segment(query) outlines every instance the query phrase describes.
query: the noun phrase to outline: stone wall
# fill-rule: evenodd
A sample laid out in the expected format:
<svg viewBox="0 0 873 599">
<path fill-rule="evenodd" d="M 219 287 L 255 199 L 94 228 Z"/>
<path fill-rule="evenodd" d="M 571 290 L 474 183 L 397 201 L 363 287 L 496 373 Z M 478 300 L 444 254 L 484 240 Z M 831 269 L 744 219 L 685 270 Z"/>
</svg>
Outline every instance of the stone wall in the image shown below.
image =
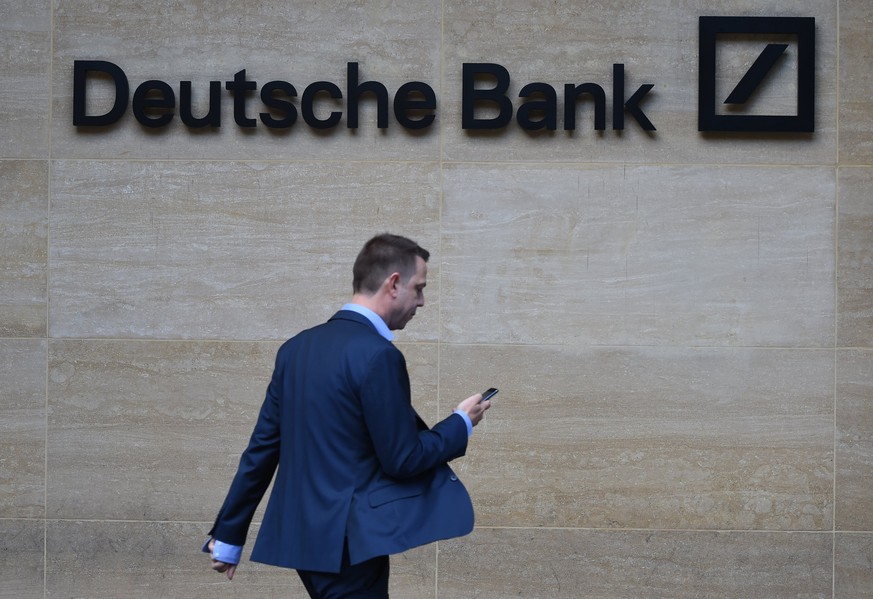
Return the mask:
<svg viewBox="0 0 873 599">
<path fill-rule="evenodd" d="M 581 1 L 444 0 L 179 2 L 2 0 L 0 27 L 0 409 L 0 597 L 303 597 L 294 573 L 245 562 L 232 584 L 212 572 L 199 550 L 249 436 L 281 341 L 329 316 L 351 296 L 351 261 L 367 237 L 386 230 L 410 236 L 432 251 L 425 307 L 396 341 L 409 361 L 415 406 L 428 422 L 445 416 L 460 399 L 492 385 L 502 389 L 457 469 L 473 495 L 478 523 L 471 536 L 410 551 L 392 560 L 392 597 L 477 597 L 873 597 L 873 99 L 873 8 L 867 0 Z M 816 120 L 813 134 L 710 134 L 697 131 L 698 16 L 814 16 L 816 29 Z M 359 63 L 361 81 L 380 81 L 393 95 L 406 81 L 426 82 L 436 93 L 435 123 L 419 132 L 405 128 L 390 114 L 387 128 L 377 129 L 375 100 L 362 100 L 359 127 L 317 130 L 301 120 L 286 130 L 237 125 L 226 82 L 244 68 L 250 81 L 288 80 L 301 93 L 313 81 L 332 81 L 345 91 L 348 62 Z M 196 113 L 203 114 L 210 81 L 221 81 L 221 128 L 141 126 L 129 107 L 116 125 L 73 127 L 73 67 L 76 60 L 108 60 L 125 71 L 132 93 L 143 81 L 192 82 Z M 526 83 L 545 82 L 558 91 L 558 129 L 526 132 L 514 121 L 498 132 L 462 128 L 462 64 L 498 63 L 510 72 L 513 104 Z M 596 82 L 607 94 L 606 128 L 595 132 L 591 103 L 579 105 L 575 131 L 563 131 L 563 85 Z M 639 105 L 657 129 L 648 132 L 626 114 L 624 130 L 613 129 L 614 64 L 624 64 L 625 97 L 646 83 L 655 85 Z M 767 111 L 792 111 L 798 59 L 789 53 L 754 100 Z M 87 86 L 93 115 L 112 107 L 111 80 L 95 76 Z M 748 65 L 730 54 L 718 86 L 728 86 Z M 760 38 L 740 38 L 736 56 L 757 55 Z M 255 93 L 247 101 L 248 118 L 266 111 Z M 317 117 L 347 106 L 320 98 Z"/>
</svg>

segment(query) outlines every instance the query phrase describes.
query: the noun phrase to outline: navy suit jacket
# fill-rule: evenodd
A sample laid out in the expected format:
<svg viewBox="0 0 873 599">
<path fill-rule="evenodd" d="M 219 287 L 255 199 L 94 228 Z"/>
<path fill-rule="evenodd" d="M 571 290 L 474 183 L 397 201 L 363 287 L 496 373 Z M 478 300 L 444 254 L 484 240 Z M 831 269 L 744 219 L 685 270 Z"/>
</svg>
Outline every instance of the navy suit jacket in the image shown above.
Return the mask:
<svg viewBox="0 0 873 599">
<path fill-rule="evenodd" d="M 452 415 L 429 429 L 411 406 L 408 374 L 403 354 L 389 341 L 382 337 L 365 316 L 343 309 L 323 324 L 297 334 L 278 350 L 273 376 L 248 446 L 210 535 L 226 544 L 243 545 L 254 513 L 275 473 L 273 488 L 252 554 L 252 560 L 283 567 L 324 572 L 339 572 L 345 539 L 352 565 L 377 556 L 401 552 L 416 546 L 469 533 L 473 527 L 473 508 L 467 491 L 446 463 L 465 454 L 469 434 L 462 416 Z"/>
</svg>

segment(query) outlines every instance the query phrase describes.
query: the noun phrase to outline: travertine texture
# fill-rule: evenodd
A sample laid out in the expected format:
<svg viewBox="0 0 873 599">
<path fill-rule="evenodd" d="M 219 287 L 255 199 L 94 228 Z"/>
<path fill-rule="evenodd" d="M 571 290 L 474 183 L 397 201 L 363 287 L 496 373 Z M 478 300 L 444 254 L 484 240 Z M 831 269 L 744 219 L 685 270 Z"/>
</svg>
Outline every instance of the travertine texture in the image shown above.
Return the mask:
<svg viewBox="0 0 873 599">
<path fill-rule="evenodd" d="M 789 530 L 827 530 L 832 528 L 833 440 L 833 352 L 815 350 L 624 347 L 571 349 L 563 347 L 450 346 L 441 356 L 444 394 L 461 395 L 464 384 L 483 371 L 485 380 L 500 381 L 501 390 L 462 466 L 479 510 L 478 523 L 486 526 L 663 529 Z"/>
<path fill-rule="evenodd" d="M 37 519 L 18 520 L 0 518 L 0 565 L 3 583 L 0 587 L 0 596 L 4 599 L 41 599 L 45 596 L 44 589 L 45 574 L 44 570 L 45 536 L 45 523 Z"/>
<path fill-rule="evenodd" d="M 435 164 L 275 162 L 60 161 L 54 163 L 49 323 L 54 335 L 65 337 L 104 337 L 226 339 L 283 339 L 299 329 L 329 317 L 351 294 L 351 265 L 365 235 L 383 230 L 402 230 L 428 248 L 438 245 L 440 172 Z M 438 310 L 429 310 L 410 332 L 410 338 L 435 341 Z M 438 299 L 438 262 L 431 269 L 430 295 Z"/>
<path fill-rule="evenodd" d="M 837 352 L 836 423 L 837 427 L 836 514 L 836 527 L 840 530 L 873 530 L 873 459 L 873 378 L 873 349 L 841 351 Z"/>
<path fill-rule="evenodd" d="M 769 597 L 816 598 L 831 595 L 831 540 L 826 536 L 807 533 L 752 533 L 684 531 L 609 531 L 542 529 L 485 529 L 479 530 L 464 542 L 454 541 L 442 544 L 440 555 L 439 596 L 447 598 L 484 597 L 543 597 L 567 599 L 582 597 L 645 597 L 671 599 L 706 597 Z"/>
<path fill-rule="evenodd" d="M 121 588 L 123 596 L 138 599 L 150 599 L 156 597 L 191 597 L 199 599 L 219 599 L 253 597 L 301 599 L 308 596 L 298 578 L 284 570 L 248 562 L 235 575 L 233 583 L 224 582 L 204 565 L 205 555 L 192 548 L 192 539 L 203 539 L 203 526 L 186 522 L 104 522 L 62 520 L 49 523 L 46 538 L 47 551 L 53 556 L 46 569 L 46 597 L 118 597 Z M 416 597 L 432 594 L 435 583 L 435 547 L 423 547 L 409 552 L 392 560 L 391 596 Z M 154 567 L 143 567 L 141 560 L 130 558 L 133 550 L 156 559 Z M 256 534 L 259 528 L 255 524 L 250 534 Z"/>
<path fill-rule="evenodd" d="M 46 159 L 49 154 L 51 42 L 51 0 L 1 0 L 0 6 L 0 83 L 0 158 L 35 158 Z M 3 181 L 8 174 L 2 173 Z"/>
<path fill-rule="evenodd" d="M 22 161 L 0 160 L 0 179 L 3 183 L 0 211 L 0 335 L 7 337 L 44 337 L 46 333 L 46 308 L 47 234 L 49 195 L 48 176 L 48 164 L 44 161 Z"/>
<path fill-rule="evenodd" d="M 109 341 L 69 341 L 51 343 L 49 365 L 48 473 L 47 510 L 50 518 L 100 520 L 211 521 L 220 506 L 214 499 L 223 496 L 231 482 L 226 473 L 235 466 L 246 443 L 269 380 L 277 343 L 225 342 Z M 436 346 L 423 343 L 405 348 L 417 398 L 436 398 Z M 415 402 L 422 416 L 434 422 L 436 411 L 435 402 Z"/>
<path fill-rule="evenodd" d="M 226 491 L 225 485 L 208 485 L 210 480 L 221 480 L 221 473 L 234 465 L 250 430 L 249 415 L 258 410 L 270 373 L 275 344 L 124 341 L 53 341 L 49 359 L 48 480 L 47 497 L 49 517 L 126 520 L 209 520 L 218 509 L 207 500 Z"/>
<path fill-rule="evenodd" d="M 873 73 L 869 67 L 873 54 L 873 40 L 870 35 L 870 24 L 873 19 L 873 5 L 866 0 L 840 0 L 840 56 L 839 67 L 840 71 L 839 86 L 840 99 L 839 112 L 839 157 L 842 164 L 868 165 L 873 163 L 873 86 Z"/>
<path fill-rule="evenodd" d="M 45 378 L 46 352 L 45 341 L 36 339 L 0 339 L 0 452 L 0 584 L 0 599 L 35 599 L 44 597 L 45 481 Z"/>
<path fill-rule="evenodd" d="M 45 386 L 46 342 L 36 339 L 0 339 L 0 400 L 0 518 L 44 518 L 45 478 Z"/>
<path fill-rule="evenodd" d="M 839 175 L 839 231 L 837 284 L 838 312 L 837 325 L 838 345 L 842 347 L 873 347 L 873 258 L 873 202 L 870 197 L 873 186 L 873 169 L 867 168 L 842 168 Z"/>
<path fill-rule="evenodd" d="M 833 344 L 834 184 L 833 168 L 678 167 L 572 167 L 452 165 L 446 168 L 444 188 L 442 292 L 444 340 L 451 342 L 646 345 L 828 346 Z M 494 327 L 489 315 L 500 315 L 500 326 Z"/>
<path fill-rule="evenodd" d="M 835 552 L 835 587 L 834 597 L 850 597 L 858 599 L 868 599 L 873 597 L 873 570 L 870 565 L 873 561 L 873 535 L 868 533 L 835 534 L 836 539 Z"/>
<path fill-rule="evenodd" d="M 223 498 L 260 406 L 279 344 L 300 329 L 324 321 L 351 296 L 351 263 L 365 239 L 384 230 L 408 235 L 432 251 L 425 306 L 396 340 L 410 367 L 414 406 L 429 423 L 448 415 L 460 399 L 493 385 L 501 390 L 456 467 L 476 503 L 477 529 L 469 536 L 392 557 L 392 597 L 658 598 L 729 597 L 854 599 L 873 596 L 873 81 L 873 14 L 869 0 L 725 0 L 721 2 L 546 0 L 187 1 L 0 0 L 0 454 L 0 598 L 304 597 L 296 575 L 245 561 L 232 584 L 210 571 L 200 547 Z M 814 16 L 816 25 L 816 116 L 812 134 L 714 134 L 698 132 L 698 17 L 703 16 Z M 740 114 L 790 114 L 796 102 L 798 57 L 795 37 L 729 36 L 719 37 L 717 94 L 733 87 L 768 42 L 787 41 L 790 47 Z M 73 127 L 73 79 L 76 60 L 110 61 L 122 68 L 131 86 L 123 117 L 108 127 Z M 512 118 L 502 131 L 463 130 L 463 63 L 495 63 L 507 68 Z M 431 85 L 437 100 L 434 125 L 416 132 L 399 125 L 392 101 L 399 87 L 412 80 Z M 556 130 L 525 132 L 514 117 L 528 83 L 549 84 L 556 92 Z M 175 96 L 170 125 L 151 129 L 136 121 L 130 101 L 146 80 L 165 80 Z M 268 129 L 260 90 L 274 79 L 294 84 L 297 122 L 287 130 Z M 358 129 L 349 129 L 348 62 L 359 64 L 359 82 L 381 81 L 389 94 L 387 128 L 378 129 L 375 96 L 361 95 Z M 588 82 L 604 88 L 605 130 L 594 131 L 592 101 L 575 107 L 576 130 L 565 131 L 564 85 Z M 208 113 L 210 81 L 218 82 L 221 127 L 195 130 L 182 124 L 180 112 L 181 81 L 191 81 L 194 117 Z M 337 127 L 317 131 L 301 117 L 304 90 L 317 80 L 335 83 L 343 98 L 315 97 L 315 118 L 341 113 Z M 111 79 L 92 75 L 86 83 L 86 113 L 107 113 L 116 98 Z M 647 133 L 627 110 L 622 131 L 612 114 L 643 84 L 654 84 L 639 106 L 657 129 Z M 226 84 L 242 71 L 258 87 L 236 101 Z M 480 102 L 472 108 L 479 120 L 496 116 L 495 106 Z M 616 98 L 615 64 L 624 64 L 624 94 Z M 495 84 L 480 76 L 477 90 Z"/>
</svg>

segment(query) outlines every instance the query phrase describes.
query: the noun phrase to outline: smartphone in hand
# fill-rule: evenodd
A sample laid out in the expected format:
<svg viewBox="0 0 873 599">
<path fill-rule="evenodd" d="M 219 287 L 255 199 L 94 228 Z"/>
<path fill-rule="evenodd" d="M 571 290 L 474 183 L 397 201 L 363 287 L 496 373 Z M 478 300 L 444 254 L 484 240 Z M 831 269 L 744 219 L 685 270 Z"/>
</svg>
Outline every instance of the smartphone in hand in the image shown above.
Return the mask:
<svg viewBox="0 0 873 599">
<path fill-rule="evenodd" d="M 498 393 L 498 389 L 496 388 L 490 388 L 488 389 L 482 393 L 482 400 L 480 400 L 480 402 L 488 400 Z"/>
</svg>

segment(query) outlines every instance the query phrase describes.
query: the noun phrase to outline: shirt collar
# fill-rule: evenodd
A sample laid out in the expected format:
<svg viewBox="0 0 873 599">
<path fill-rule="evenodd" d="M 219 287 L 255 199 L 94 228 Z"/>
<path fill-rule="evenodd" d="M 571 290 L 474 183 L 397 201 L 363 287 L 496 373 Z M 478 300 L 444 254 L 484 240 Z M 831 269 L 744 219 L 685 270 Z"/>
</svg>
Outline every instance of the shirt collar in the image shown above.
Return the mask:
<svg viewBox="0 0 873 599">
<path fill-rule="evenodd" d="M 358 304 L 348 303 L 343 306 L 342 309 L 355 312 L 367 318 L 374 326 L 379 334 L 389 341 L 393 341 L 394 336 L 382 318 L 376 313 L 368 308 L 365 307 Z"/>
</svg>

